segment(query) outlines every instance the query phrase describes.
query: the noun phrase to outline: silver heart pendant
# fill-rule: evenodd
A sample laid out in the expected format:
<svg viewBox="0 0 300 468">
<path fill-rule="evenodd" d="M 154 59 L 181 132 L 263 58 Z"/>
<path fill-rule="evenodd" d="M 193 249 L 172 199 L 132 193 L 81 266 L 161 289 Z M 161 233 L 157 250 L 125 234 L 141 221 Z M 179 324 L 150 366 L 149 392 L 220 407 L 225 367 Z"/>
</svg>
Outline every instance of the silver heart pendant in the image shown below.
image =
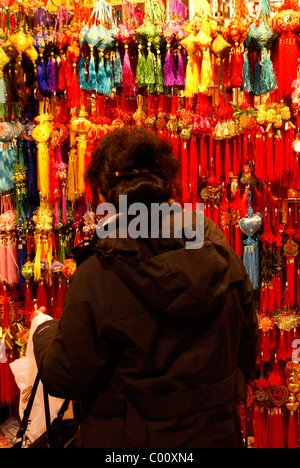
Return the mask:
<svg viewBox="0 0 300 468">
<path fill-rule="evenodd" d="M 250 237 L 254 235 L 260 228 L 262 224 L 262 219 L 260 215 L 256 214 L 248 218 L 244 218 L 240 219 L 239 223 L 239 227 L 243 233 Z"/>
</svg>

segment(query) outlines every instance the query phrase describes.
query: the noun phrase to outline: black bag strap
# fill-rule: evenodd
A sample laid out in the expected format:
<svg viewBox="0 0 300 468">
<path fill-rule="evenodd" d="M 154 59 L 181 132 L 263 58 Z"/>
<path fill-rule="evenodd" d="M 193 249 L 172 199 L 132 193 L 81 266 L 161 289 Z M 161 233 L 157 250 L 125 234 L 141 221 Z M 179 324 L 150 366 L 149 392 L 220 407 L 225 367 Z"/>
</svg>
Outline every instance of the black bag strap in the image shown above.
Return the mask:
<svg viewBox="0 0 300 468">
<path fill-rule="evenodd" d="M 17 443 L 23 440 L 23 438 L 28 426 L 30 415 L 33 405 L 37 390 L 39 383 L 40 383 L 43 370 L 40 368 L 35 379 L 27 405 L 24 411 L 22 420 L 20 424 L 20 426 L 15 439 L 15 443 Z"/>
<path fill-rule="evenodd" d="M 42 366 L 38 371 L 35 379 L 27 405 L 24 411 L 22 419 L 17 433 L 15 439 L 14 444 L 17 445 L 21 444 L 23 442 L 25 433 L 27 429 L 31 412 L 39 383 L 41 382 L 41 378 L 43 371 Z M 44 405 L 45 411 L 46 428 L 48 436 L 49 444 L 51 448 L 52 443 L 51 420 L 50 416 L 49 399 L 48 393 L 43 384 Z M 68 407 L 71 400 L 67 399 L 63 403 L 58 412 L 56 418 L 62 418 Z"/>
</svg>

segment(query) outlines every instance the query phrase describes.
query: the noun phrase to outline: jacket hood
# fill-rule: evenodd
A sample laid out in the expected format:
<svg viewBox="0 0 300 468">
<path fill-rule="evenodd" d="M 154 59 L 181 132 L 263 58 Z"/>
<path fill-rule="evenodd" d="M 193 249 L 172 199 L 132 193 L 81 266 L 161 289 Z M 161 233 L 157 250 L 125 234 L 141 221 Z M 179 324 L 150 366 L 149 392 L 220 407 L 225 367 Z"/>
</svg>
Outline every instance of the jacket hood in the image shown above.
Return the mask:
<svg viewBox="0 0 300 468">
<path fill-rule="evenodd" d="M 111 236 L 104 239 L 99 239 L 97 243 L 97 250 L 112 266 L 115 272 L 140 301 L 147 310 L 179 318 L 208 313 L 221 302 L 230 282 L 235 278 L 242 279 L 243 275 L 243 269 L 239 260 L 228 244 L 226 238 L 218 227 L 209 218 L 204 218 L 203 245 L 198 248 L 186 248 L 184 237 L 159 238 L 135 239 L 129 237 L 121 238 L 117 228 L 115 237 Z"/>
</svg>

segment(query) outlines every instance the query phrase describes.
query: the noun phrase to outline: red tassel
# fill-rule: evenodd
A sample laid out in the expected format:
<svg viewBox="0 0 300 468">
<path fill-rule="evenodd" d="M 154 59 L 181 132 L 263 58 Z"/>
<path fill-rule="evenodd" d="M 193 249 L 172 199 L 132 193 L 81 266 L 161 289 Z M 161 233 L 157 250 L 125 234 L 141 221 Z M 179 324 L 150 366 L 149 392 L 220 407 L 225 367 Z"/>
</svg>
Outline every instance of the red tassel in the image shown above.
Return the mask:
<svg viewBox="0 0 300 468">
<path fill-rule="evenodd" d="M 264 332 L 263 331 L 262 338 L 260 347 L 261 349 L 261 353 L 262 359 L 264 362 L 268 362 L 270 361 L 271 353 L 270 355 L 271 349 L 271 345 L 270 332 L 268 331 Z"/>
<path fill-rule="evenodd" d="M 263 179 L 264 171 L 264 156 L 263 145 L 264 141 L 262 135 L 258 133 L 258 134 L 255 135 L 255 174 L 258 179 Z"/>
<path fill-rule="evenodd" d="M 61 60 L 61 64 L 59 72 L 58 90 L 62 92 L 66 90 L 67 86 L 66 81 L 66 62 L 64 57 L 62 55 Z"/>
<path fill-rule="evenodd" d="M 56 318 L 56 319 L 61 317 L 63 310 L 65 297 L 65 293 L 62 281 L 59 278 L 58 287 L 56 302 L 54 306 L 54 318 Z"/>
<path fill-rule="evenodd" d="M 295 415 L 294 411 L 290 411 L 289 418 L 288 417 L 287 437 L 287 447 L 290 448 L 297 448 L 297 444 L 296 427 Z"/>
<path fill-rule="evenodd" d="M 242 83 L 242 78 L 243 64 L 244 60 L 243 53 L 240 47 L 237 47 L 234 54 L 232 57 L 232 68 L 231 73 L 232 71 L 231 83 L 231 87 L 241 87 Z"/>
<path fill-rule="evenodd" d="M 222 157 L 221 152 L 222 148 L 221 146 L 221 142 L 217 140 L 216 142 L 215 140 L 215 172 L 216 180 L 219 182 L 221 180 L 222 166 Z"/>
<path fill-rule="evenodd" d="M 222 175 L 225 177 L 225 182 L 228 183 L 230 182 L 230 173 L 232 172 L 231 155 L 231 149 L 228 140 L 226 140 L 225 145 L 225 152 L 224 156 L 225 162 L 225 166 L 224 168 L 225 174 Z"/>
<path fill-rule="evenodd" d="M 292 306 L 295 304 L 295 276 L 296 268 L 295 261 L 294 257 L 288 257 L 287 260 L 286 265 L 287 285 L 286 295 L 287 305 Z"/>
<path fill-rule="evenodd" d="M 283 330 L 280 330 L 279 341 L 277 353 L 277 356 L 279 360 L 284 361 L 289 357 L 288 354 L 286 339 L 286 338 L 285 334 Z"/>
<path fill-rule="evenodd" d="M 10 325 L 9 308 L 9 299 L 8 294 L 7 287 L 4 283 L 3 288 L 3 305 L 4 309 L 3 324 L 4 329 L 8 329 Z"/>
<path fill-rule="evenodd" d="M 277 94 L 280 99 L 284 99 L 291 96 L 295 88 L 295 83 L 294 83 L 297 78 L 298 56 L 298 49 L 297 36 L 292 32 L 288 32 L 286 33 L 282 33 L 279 39 L 278 50 L 278 74 L 277 81 L 278 87 Z M 288 60 L 289 66 L 286 65 L 288 56 Z"/>
<path fill-rule="evenodd" d="M 181 142 L 181 171 L 182 193 L 182 203 L 187 203 L 189 200 L 189 191 L 188 170 L 188 154 L 187 141 L 182 139 Z"/>
<path fill-rule="evenodd" d="M 266 161 L 265 174 L 265 178 L 266 182 L 272 181 L 274 178 L 274 156 L 273 145 L 274 147 L 273 138 L 273 134 L 272 132 L 268 132 L 266 139 Z"/>
<path fill-rule="evenodd" d="M 200 166 L 200 173 L 203 178 L 208 175 L 207 153 L 206 140 L 206 136 L 205 138 L 204 136 L 200 138 L 199 148 Z"/>
<path fill-rule="evenodd" d="M 198 151 L 198 146 L 197 139 L 195 138 L 191 138 L 190 143 L 190 153 L 189 174 L 189 183 L 192 195 L 192 202 L 196 203 L 197 199 L 198 177 L 198 165 L 199 163 L 198 158 L 199 160 Z"/>
<path fill-rule="evenodd" d="M 234 248 L 237 254 L 241 257 L 243 253 L 243 248 L 240 229 L 238 225 L 237 224 L 234 228 L 234 237 L 235 241 Z"/>
<path fill-rule="evenodd" d="M 257 448 L 266 448 L 266 429 L 265 412 L 264 407 L 258 406 L 255 405 L 254 410 L 253 429 L 254 427 L 254 447 Z"/>
<path fill-rule="evenodd" d="M 74 108 L 80 106 L 80 100 L 81 92 L 80 88 L 77 74 L 76 69 L 76 65 L 74 62 L 73 67 L 72 73 L 71 76 L 71 80 L 67 83 L 69 83 L 68 90 L 68 104 L 69 108 Z"/>
<path fill-rule="evenodd" d="M 47 308 L 48 305 L 47 300 L 47 296 L 45 287 L 44 282 L 42 279 L 38 286 L 37 305 L 38 308 L 42 307 L 42 306 Z"/>
<path fill-rule="evenodd" d="M 25 322 L 27 326 L 30 323 L 31 319 L 31 315 L 33 311 L 33 301 L 30 286 L 30 282 L 27 280 L 26 279 L 25 286 L 25 295 L 24 308 L 26 313 L 25 314 Z"/>
</svg>

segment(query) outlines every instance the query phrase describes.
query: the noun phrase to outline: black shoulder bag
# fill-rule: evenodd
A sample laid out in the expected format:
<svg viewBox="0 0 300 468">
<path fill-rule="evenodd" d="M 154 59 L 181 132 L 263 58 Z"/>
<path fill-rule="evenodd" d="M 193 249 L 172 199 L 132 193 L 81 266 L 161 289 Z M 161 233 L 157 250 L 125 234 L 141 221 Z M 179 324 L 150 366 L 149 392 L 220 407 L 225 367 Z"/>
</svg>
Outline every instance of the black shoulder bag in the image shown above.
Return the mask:
<svg viewBox="0 0 300 468">
<path fill-rule="evenodd" d="M 49 396 L 43 384 L 44 404 L 45 409 L 46 431 L 41 436 L 32 443 L 28 443 L 25 433 L 30 421 L 30 416 L 39 383 L 41 381 L 42 369 L 39 369 L 26 408 L 12 448 L 76 448 L 77 433 L 79 428 L 79 421 L 77 418 L 67 419 L 63 419 L 65 413 L 69 406 L 70 400 L 65 400 L 51 424 L 49 405 Z"/>
</svg>

